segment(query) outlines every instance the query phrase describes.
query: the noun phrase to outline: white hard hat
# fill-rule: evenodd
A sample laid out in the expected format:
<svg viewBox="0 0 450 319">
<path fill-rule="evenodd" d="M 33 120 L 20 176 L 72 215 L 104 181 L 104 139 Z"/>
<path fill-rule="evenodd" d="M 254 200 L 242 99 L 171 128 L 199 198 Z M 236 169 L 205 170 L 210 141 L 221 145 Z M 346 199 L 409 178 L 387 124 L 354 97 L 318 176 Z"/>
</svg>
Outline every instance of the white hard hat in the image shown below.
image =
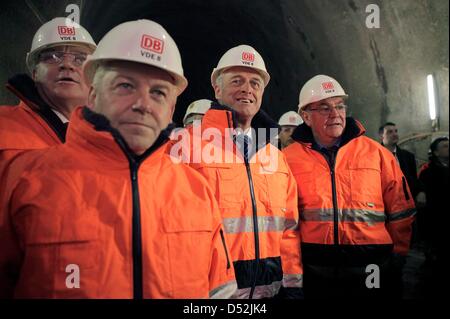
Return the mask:
<svg viewBox="0 0 450 319">
<path fill-rule="evenodd" d="M 205 114 L 211 106 L 212 101 L 207 99 L 202 99 L 192 102 L 188 107 L 186 113 L 183 119 L 184 123 L 186 119 L 190 114 Z"/>
<path fill-rule="evenodd" d="M 168 72 L 175 80 L 175 84 L 178 88 L 179 94 L 183 92 L 187 86 L 188 82 L 183 73 L 182 63 L 180 53 L 175 42 L 165 29 L 159 24 L 153 21 L 143 19 L 123 23 L 115 27 L 111 30 L 101 39 L 95 52 L 85 63 L 84 73 L 87 83 L 91 83 L 96 70 L 100 62 L 104 62 L 112 60 L 117 60 L 135 62 L 157 67 Z"/>
<path fill-rule="evenodd" d="M 88 31 L 84 28 L 70 19 L 62 17 L 58 17 L 42 25 L 35 34 L 33 39 L 31 48 L 29 54 L 27 52 L 26 63 L 31 73 L 32 72 L 36 64 L 40 52 L 46 49 L 59 45 L 73 45 L 84 46 L 88 48 L 92 51 L 95 51 L 96 45 Z"/>
<path fill-rule="evenodd" d="M 294 111 L 290 111 L 285 113 L 280 117 L 278 124 L 281 126 L 297 126 L 302 124 L 304 122 L 303 121 L 300 115 Z"/>
<path fill-rule="evenodd" d="M 333 78 L 329 76 L 325 75 L 316 75 L 308 81 L 306 83 L 302 88 L 300 92 L 299 99 L 299 111 L 303 109 L 303 107 L 309 104 L 325 99 L 332 97 L 340 97 L 347 98 L 348 96 L 343 89 L 339 83 Z"/>
<path fill-rule="evenodd" d="M 228 50 L 221 58 L 218 63 L 217 67 L 213 69 L 211 76 L 211 83 L 213 87 L 215 86 L 217 77 L 226 69 L 237 66 L 241 66 L 250 68 L 254 69 L 259 72 L 263 79 L 265 87 L 269 83 L 270 77 L 266 69 L 264 61 L 260 54 L 252 47 L 248 45 L 239 45 Z"/>
</svg>

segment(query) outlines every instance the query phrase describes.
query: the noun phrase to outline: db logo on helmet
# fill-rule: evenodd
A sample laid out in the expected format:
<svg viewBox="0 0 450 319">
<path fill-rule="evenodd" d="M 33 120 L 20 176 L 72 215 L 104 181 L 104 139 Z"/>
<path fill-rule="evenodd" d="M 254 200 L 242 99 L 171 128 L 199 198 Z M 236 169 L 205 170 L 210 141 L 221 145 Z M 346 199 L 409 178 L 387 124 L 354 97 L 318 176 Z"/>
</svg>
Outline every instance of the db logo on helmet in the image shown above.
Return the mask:
<svg viewBox="0 0 450 319">
<path fill-rule="evenodd" d="M 58 31 L 59 35 L 64 36 L 70 36 L 75 35 L 75 27 L 59 26 L 58 27 Z"/>
<path fill-rule="evenodd" d="M 156 53 L 162 54 L 164 47 L 164 41 L 148 35 L 143 34 L 141 41 L 141 47 L 144 49 L 155 52 Z"/>
<path fill-rule="evenodd" d="M 323 85 L 322 86 L 324 90 L 334 90 L 334 86 L 332 82 L 325 82 L 321 84 Z"/>
<path fill-rule="evenodd" d="M 247 52 L 243 52 L 242 55 L 242 60 L 245 61 L 254 62 L 255 55 L 253 53 Z"/>
</svg>

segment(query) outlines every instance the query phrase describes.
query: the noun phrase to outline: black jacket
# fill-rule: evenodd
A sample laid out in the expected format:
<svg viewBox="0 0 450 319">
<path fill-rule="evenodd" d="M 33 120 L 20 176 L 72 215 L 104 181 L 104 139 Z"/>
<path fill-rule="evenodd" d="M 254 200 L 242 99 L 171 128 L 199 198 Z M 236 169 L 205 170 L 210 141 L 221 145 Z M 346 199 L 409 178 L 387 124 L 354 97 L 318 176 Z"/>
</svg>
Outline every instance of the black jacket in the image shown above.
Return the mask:
<svg viewBox="0 0 450 319">
<path fill-rule="evenodd" d="M 422 183 L 418 180 L 416 162 L 415 155 L 412 153 L 397 146 L 396 153 L 401 169 L 406 178 L 409 187 L 412 195 L 415 198 L 417 194 L 423 190 Z"/>
</svg>

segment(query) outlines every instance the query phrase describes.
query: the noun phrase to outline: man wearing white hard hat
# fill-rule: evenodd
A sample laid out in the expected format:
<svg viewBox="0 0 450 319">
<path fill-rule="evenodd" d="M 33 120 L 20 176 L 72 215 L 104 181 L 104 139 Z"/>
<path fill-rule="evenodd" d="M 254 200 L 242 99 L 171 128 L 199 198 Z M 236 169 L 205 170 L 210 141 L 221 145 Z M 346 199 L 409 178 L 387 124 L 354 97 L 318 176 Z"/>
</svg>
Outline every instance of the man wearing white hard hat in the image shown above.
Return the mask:
<svg viewBox="0 0 450 319">
<path fill-rule="evenodd" d="M 281 129 L 278 137 L 280 141 L 280 149 L 285 148 L 293 142 L 291 136 L 297 126 L 303 123 L 301 116 L 297 113 L 293 111 L 288 111 L 281 116 L 278 123 L 280 125 Z"/>
<path fill-rule="evenodd" d="M 61 144 L 65 141 L 66 125 L 74 108 L 87 103 L 88 89 L 82 74 L 82 67 L 85 60 L 95 50 L 96 45 L 89 33 L 81 26 L 71 20 L 64 18 L 56 18 L 41 26 L 34 36 L 30 51 L 27 55 L 26 61 L 31 77 L 25 74 L 19 74 L 9 79 L 6 87 L 20 99 L 20 103 L 15 106 L 0 106 L 0 177 L 9 160 L 17 154 L 25 150 L 34 149 L 39 149 Z"/>
<path fill-rule="evenodd" d="M 184 127 L 187 127 L 191 125 L 196 121 L 201 121 L 204 115 L 211 106 L 212 101 L 211 101 L 207 99 L 201 99 L 193 102 L 189 105 L 186 111 L 185 115 L 183 119 L 183 123 Z"/>
<path fill-rule="evenodd" d="M 240 45 L 230 49 L 224 54 L 211 74 L 211 82 L 218 103 L 213 103 L 203 118 L 201 127 L 202 133 L 209 129 L 222 132 L 220 149 L 213 151 L 241 160 L 232 163 L 225 161 L 219 163 L 203 162 L 190 164 L 206 177 L 216 195 L 220 208 L 234 266 L 238 288 L 234 298 L 302 298 L 302 274 L 300 256 L 300 241 L 298 228 L 297 193 L 294 179 L 281 152 L 269 141 L 278 134 L 278 125 L 260 109 L 264 90 L 270 79 L 263 58 L 254 48 L 248 45 Z M 272 154 L 268 162 L 263 163 L 262 154 Z M 228 144 L 236 145 L 227 149 Z"/>
<path fill-rule="evenodd" d="M 26 298 L 229 298 L 236 289 L 233 270 L 228 254 L 219 211 L 214 195 L 205 181 L 199 174 L 184 164 L 175 164 L 167 152 L 172 117 L 177 99 L 187 86 L 183 71 L 180 53 L 175 42 L 162 26 L 150 20 L 138 20 L 120 24 L 105 35 L 91 58 L 86 62 L 84 74 L 90 88 L 87 106 L 77 108 L 72 114 L 65 144 L 44 150 L 24 153 L 11 166 L 24 159 L 28 160 L 19 179 L 6 185 L 7 197 L 3 199 L 8 209 L 0 225 L 2 248 L 0 252 L 0 295 Z"/>
<path fill-rule="evenodd" d="M 396 261 L 408 252 L 411 234 L 411 226 L 415 213 L 414 203 L 404 177 L 392 153 L 372 139 L 364 136 L 365 131 L 361 123 L 347 115 L 346 101 L 348 96 L 340 84 L 332 77 L 325 75 L 317 75 L 311 79 L 302 87 L 299 97 L 299 111 L 304 121 L 294 132 L 292 137 L 295 142 L 283 150 L 298 185 L 298 201 L 301 221 L 302 257 L 304 269 L 304 279 L 305 299 L 344 298 L 350 300 L 356 298 L 385 297 L 390 288 Z"/>
</svg>

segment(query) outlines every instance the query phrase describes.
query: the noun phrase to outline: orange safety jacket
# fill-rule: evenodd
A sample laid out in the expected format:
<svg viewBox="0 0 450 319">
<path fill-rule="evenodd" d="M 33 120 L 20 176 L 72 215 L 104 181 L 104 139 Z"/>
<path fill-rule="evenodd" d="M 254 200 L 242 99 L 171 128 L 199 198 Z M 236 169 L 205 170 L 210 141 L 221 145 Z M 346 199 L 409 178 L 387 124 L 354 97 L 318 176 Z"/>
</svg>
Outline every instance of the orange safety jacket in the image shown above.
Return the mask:
<svg viewBox="0 0 450 319">
<path fill-rule="evenodd" d="M 255 136 L 254 143 L 259 142 L 254 155 L 246 161 L 236 147 L 226 148 L 226 143 L 234 145 L 233 138 L 229 133 L 236 125 L 234 110 L 215 103 L 203 118 L 198 133 L 195 124 L 188 129 L 191 153 L 186 161 L 207 179 L 214 192 L 219 204 L 234 266 L 238 290 L 234 298 L 268 298 L 272 297 L 297 298 L 302 297 L 302 271 L 300 255 L 300 242 L 298 225 L 297 192 L 295 180 L 282 153 L 274 146 L 269 143 L 271 127 L 278 134 L 278 126 L 261 111 L 253 118 L 252 128 L 265 128 L 267 136 Z M 202 150 L 207 154 L 208 147 L 212 147 L 211 153 L 221 154 L 221 159 L 212 163 L 204 160 L 196 161 L 194 153 L 199 150 L 200 145 L 195 145 L 195 137 L 206 133 L 216 131 L 218 136 L 203 139 Z M 262 154 L 273 154 L 272 159 L 264 161 Z M 178 144 L 180 137 L 173 137 Z M 228 161 L 237 157 L 240 161 Z"/>
<path fill-rule="evenodd" d="M 8 210 L 0 214 L 0 236 L 2 244 L 0 251 L 0 295 L 28 298 L 229 298 L 236 289 L 232 265 L 229 259 L 218 208 L 213 194 L 202 176 L 184 164 L 175 164 L 166 152 L 168 134 L 163 132 L 153 146 L 140 156 L 133 155 L 118 131 L 112 128 L 106 118 L 85 108 L 78 108 L 72 116 L 66 143 L 60 146 L 22 153 L 10 166 L 10 170 L 18 169 L 19 164 L 24 166 L 22 175 L 5 187 L 8 195 L 2 198 L 7 204 Z"/>
<path fill-rule="evenodd" d="M 347 118 L 347 124 L 334 157 L 327 158 L 314 139 L 310 128 L 304 123 L 294 131 L 292 138 L 297 141 L 283 150 L 298 185 L 298 192 L 303 258 L 304 265 L 329 265 L 366 266 L 372 263 L 379 264 L 388 260 L 392 252 L 404 255 L 408 252 L 411 234 L 411 226 L 416 210 L 404 176 L 393 155 L 383 146 L 371 139 L 364 136 L 365 130 L 359 122 L 351 118 Z"/>
<path fill-rule="evenodd" d="M 19 153 L 25 150 L 40 149 L 62 144 L 65 140 L 65 133 L 66 127 L 58 117 L 41 98 L 38 93 L 33 80 L 28 76 L 24 74 L 20 74 L 10 79 L 6 87 L 21 100 L 19 104 L 14 106 L 6 105 L 0 106 L 0 180 L 9 162 Z"/>
</svg>

